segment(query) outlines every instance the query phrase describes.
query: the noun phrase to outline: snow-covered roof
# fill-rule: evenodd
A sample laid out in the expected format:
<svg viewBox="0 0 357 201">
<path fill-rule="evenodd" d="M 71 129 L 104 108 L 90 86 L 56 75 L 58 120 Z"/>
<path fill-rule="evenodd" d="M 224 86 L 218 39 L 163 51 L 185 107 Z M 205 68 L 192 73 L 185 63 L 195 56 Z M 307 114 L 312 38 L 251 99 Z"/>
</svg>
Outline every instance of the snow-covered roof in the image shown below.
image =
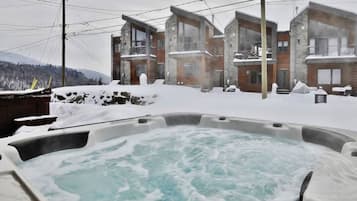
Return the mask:
<svg viewBox="0 0 357 201">
<path fill-rule="evenodd" d="M 150 31 L 155 32 L 157 31 L 157 28 L 149 24 L 144 22 L 137 19 L 135 19 L 132 17 L 130 17 L 126 15 L 122 15 L 122 19 L 126 21 L 134 24 L 141 27 L 148 28 Z"/>
<path fill-rule="evenodd" d="M 214 27 L 214 31 L 216 35 L 220 35 L 223 34 L 213 23 L 204 16 L 188 11 L 185 10 L 174 6 L 171 6 L 170 8 L 171 12 L 175 14 L 176 15 L 183 16 L 190 19 L 199 20 L 203 20 L 205 21 Z"/>
<path fill-rule="evenodd" d="M 243 19 L 254 23 L 259 24 L 261 23 L 261 18 L 247 14 L 242 12 L 236 11 L 236 13 L 235 18 L 239 20 L 239 19 Z M 266 20 L 266 23 L 267 27 L 272 27 L 277 28 L 277 23 L 274 22 L 269 20 Z"/>
</svg>

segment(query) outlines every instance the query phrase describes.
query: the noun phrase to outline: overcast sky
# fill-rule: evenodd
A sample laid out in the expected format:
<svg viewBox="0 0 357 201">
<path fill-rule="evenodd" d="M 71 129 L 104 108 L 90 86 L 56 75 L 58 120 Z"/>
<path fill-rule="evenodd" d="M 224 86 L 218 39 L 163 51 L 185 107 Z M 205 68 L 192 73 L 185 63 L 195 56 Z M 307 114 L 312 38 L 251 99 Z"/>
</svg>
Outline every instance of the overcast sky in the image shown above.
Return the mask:
<svg viewBox="0 0 357 201">
<path fill-rule="evenodd" d="M 151 9 L 162 8 L 187 2 L 191 2 L 194 0 L 68 0 L 67 17 L 66 15 L 67 24 L 73 24 L 68 26 L 67 54 L 67 66 L 78 68 L 85 68 L 101 72 L 110 75 L 111 64 L 110 51 L 110 37 L 111 33 L 118 35 L 120 27 L 123 23 L 120 17 L 122 14 L 131 15 L 142 20 L 147 20 L 171 15 L 169 9 L 160 11 L 142 14 L 137 17 L 137 13 L 141 13 Z M 61 42 L 60 37 L 61 31 L 60 26 L 62 18 L 60 4 L 63 0 L 0 0 L 0 51 L 6 50 L 24 55 L 38 60 L 43 63 L 48 63 L 57 65 L 61 65 Z M 260 16 L 260 6 L 258 0 L 242 3 L 238 3 L 246 0 L 207 0 L 208 7 L 213 7 L 233 3 L 237 3 L 228 7 L 223 7 L 201 12 L 202 15 L 206 15 L 208 19 L 211 19 L 211 12 L 215 13 L 215 23 L 222 31 L 229 21 L 233 19 L 235 10 L 241 11 L 251 15 Z M 267 0 L 267 19 L 278 23 L 278 30 L 288 30 L 290 21 L 296 13 L 296 6 L 300 11 L 307 6 L 308 0 Z M 316 0 L 315 2 L 321 3 L 342 9 L 348 10 L 353 12 L 357 6 L 357 0 Z M 203 1 L 198 1 L 186 5 L 178 6 L 184 9 L 191 11 L 195 11 L 208 8 Z M 153 20 L 147 22 L 159 28 L 163 28 L 165 19 Z M 15 47 L 27 45 L 21 48 L 14 49 Z M 109 27 L 109 28 L 104 29 L 101 27 Z"/>
</svg>

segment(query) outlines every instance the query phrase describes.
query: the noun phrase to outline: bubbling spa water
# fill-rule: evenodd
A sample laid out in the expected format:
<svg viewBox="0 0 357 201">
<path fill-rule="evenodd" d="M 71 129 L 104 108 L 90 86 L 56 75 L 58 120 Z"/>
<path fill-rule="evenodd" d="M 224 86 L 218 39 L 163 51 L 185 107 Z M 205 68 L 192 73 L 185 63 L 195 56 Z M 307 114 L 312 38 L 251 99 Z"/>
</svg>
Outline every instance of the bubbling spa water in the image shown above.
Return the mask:
<svg viewBox="0 0 357 201">
<path fill-rule="evenodd" d="M 75 200 L 90 201 L 115 201 L 138 200 L 149 201 L 154 200 L 183 201 L 295 201 L 298 197 L 300 186 L 306 174 L 316 165 L 319 154 L 326 150 L 322 147 L 302 142 L 276 138 L 265 135 L 251 134 L 238 131 L 184 126 L 153 130 L 147 133 L 118 138 L 83 149 L 63 151 L 41 156 L 21 164 L 20 167 L 31 183 L 51 201 Z"/>
</svg>

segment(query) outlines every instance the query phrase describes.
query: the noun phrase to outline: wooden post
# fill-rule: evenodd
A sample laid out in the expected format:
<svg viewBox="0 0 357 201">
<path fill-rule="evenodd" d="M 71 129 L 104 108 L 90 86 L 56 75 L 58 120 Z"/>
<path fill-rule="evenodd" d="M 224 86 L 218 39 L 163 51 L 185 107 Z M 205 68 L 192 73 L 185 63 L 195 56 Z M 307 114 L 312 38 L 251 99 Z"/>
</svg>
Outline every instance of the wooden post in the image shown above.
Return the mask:
<svg viewBox="0 0 357 201">
<path fill-rule="evenodd" d="M 262 48 L 261 67 L 261 75 L 262 77 L 261 82 L 262 99 L 266 99 L 267 97 L 267 53 L 266 55 L 267 49 L 266 30 L 265 8 L 265 0 L 261 0 L 261 44 Z"/>
<path fill-rule="evenodd" d="M 65 18 L 65 1 L 67 0 L 62 0 L 62 85 L 64 88 L 65 84 L 65 44 L 66 36 L 65 25 L 66 27 Z"/>
</svg>

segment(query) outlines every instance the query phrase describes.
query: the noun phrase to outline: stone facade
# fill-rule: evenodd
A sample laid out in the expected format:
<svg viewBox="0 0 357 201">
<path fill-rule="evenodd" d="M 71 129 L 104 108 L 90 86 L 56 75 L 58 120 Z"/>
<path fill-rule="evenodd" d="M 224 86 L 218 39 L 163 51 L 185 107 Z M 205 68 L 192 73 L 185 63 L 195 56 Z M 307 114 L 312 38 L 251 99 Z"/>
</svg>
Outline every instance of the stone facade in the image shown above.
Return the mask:
<svg viewBox="0 0 357 201">
<path fill-rule="evenodd" d="M 177 80 L 177 62 L 174 58 L 170 58 L 168 54 L 171 52 L 176 51 L 177 47 L 177 17 L 176 15 L 172 15 L 166 22 L 165 37 L 165 64 L 166 62 L 165 69 L 165 83 L 170 84 L 176 84 Z"/>
<path fill-rule="evenodd" d="M 305 59 L 308 54 L 308 9 L 306 9 L 292 20 L 290 24 L 290 30 L 291 28 L 290 37 L 290 86 L 293 87 L 296 81 L 301 81 L 307 83 L 307 65 Z"/>
<path fill-rule="evenodd" d="M 131 24 L 128 22 L 126 22 L 122 28 L 121 31 L 122 40 L 121 49 L 121 55 L 128 55 L 130 54 L 131 42 Z M 130 67 L 130 62 L 128 61 L 122 61 L 121 64 L 121 76 L 122 84 L 130 84 L 130 74 L 131 76 Z"/>
<path fill-rule="evenodd" d="M 238 41 L 239 37 L 238 33 L 239 27 L 238 21 L 235 19 L 229 23 L 226 27 L 224 31 L 225 35 L 224 47 L 224 84 L 231 85 L 231 84 L 236 85 L 238 85 L 238 71 L 237 67 L 234 66 L 233 62 L 234 56 L 234 52 L 238 51 Z"/>
</svg>

